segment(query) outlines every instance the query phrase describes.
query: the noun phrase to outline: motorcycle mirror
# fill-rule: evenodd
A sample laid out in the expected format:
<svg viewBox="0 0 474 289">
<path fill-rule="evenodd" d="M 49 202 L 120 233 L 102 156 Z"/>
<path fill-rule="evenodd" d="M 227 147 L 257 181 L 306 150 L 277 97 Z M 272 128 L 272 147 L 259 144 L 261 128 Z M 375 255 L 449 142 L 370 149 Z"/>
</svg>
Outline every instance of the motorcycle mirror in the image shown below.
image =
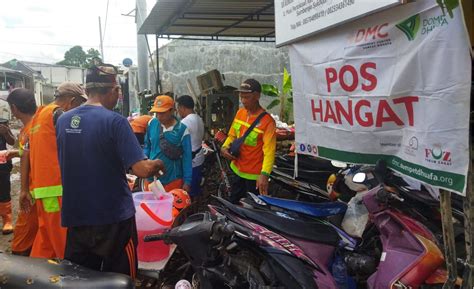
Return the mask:
<svg viewBox="0 0 474 289">
<path fill-rule="evenodd" d="M 331 163 L 332 166 L 339 168 L 346 168 L 347 166 L 347 164 L 343 162 L 332 160 Z"/>
<path fill-rule="evenodd" d="M 353 182 L 358 183 L 363 183 L 366 179 L 366 174 L 362 172 L 358 172 L 360 173 L 356 173 L 353 178 Z"/>
</svg>

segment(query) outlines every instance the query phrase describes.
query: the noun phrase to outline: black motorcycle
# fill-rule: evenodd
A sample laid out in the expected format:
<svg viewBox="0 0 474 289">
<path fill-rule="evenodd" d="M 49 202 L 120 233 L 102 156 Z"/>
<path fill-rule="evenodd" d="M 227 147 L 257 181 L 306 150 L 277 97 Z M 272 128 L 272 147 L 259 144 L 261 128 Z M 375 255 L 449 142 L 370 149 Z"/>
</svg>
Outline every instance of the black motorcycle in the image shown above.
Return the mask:
<svg viewBox="0 0 474 289">
<path fill-rule="evenodd" d="M 4 253 L 0 253 L 0 288 L 5 289 L 18 289 L 22 288 L 41 289 L 60 288 L 83 289 L 128 289 L 135 288 L 135 285 L 131 278 L 123 274 L 95 271 L 78 265 L 65 260 L 60 261 L 49 259 L 32 258 L 12 255 Z"/>
</svg>

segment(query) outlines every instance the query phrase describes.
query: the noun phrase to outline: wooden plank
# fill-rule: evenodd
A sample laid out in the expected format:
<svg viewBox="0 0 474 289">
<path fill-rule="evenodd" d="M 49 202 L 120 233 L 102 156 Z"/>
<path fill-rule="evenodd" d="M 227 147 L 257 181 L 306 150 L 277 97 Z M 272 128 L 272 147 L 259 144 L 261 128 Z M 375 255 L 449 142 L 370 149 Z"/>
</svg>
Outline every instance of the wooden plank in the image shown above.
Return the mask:
<svg viewBox="0 0 474 289">
<path fill-rule="evenodd" d="M 448 278 L 446 282 L 443 286 L 443 289 L 452 289 L 455 287 L 455 283 L 457 276 L 456 252 L 455 247 L 454 233 L 452 216 L 451 197 L 451 192 L 444 190 L 440 190 L 440 199 L 441 207 L 440 205 L 441 213 L 444 244 L 445 259 L 446 263 L 446 267 L 448 271 Z"/>
<path fill-rule="evenodd" d="M 474 45 L 474 25 L 473 21 L 474 13 L 474 5 L 472 0 L 462 0 L 461 3 L 462 3 L 465 20 L 467 28 L 468 29 L 471 41 L 471 45 Z"/>
</svg>

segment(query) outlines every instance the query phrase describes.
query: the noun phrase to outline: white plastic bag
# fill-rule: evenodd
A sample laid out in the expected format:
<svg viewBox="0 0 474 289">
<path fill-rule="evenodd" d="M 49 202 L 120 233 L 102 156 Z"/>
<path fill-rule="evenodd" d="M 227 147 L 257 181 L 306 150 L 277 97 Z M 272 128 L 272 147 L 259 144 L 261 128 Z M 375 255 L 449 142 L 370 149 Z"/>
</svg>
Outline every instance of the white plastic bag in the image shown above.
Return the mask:
<svg viewBox="0 0 474 289">
<path fill-rule="evenodd" d="M 362 236 L 368 221 L 369 214 L 365 206 L 362 201 L 362 197 L 367 193 L 365 192 L 363 193 L 358 193 L 349 201 L 347 209 L 342 222 L 342 227 L 345 232 L 354 237 L 362 238 Z"/>
</svg>

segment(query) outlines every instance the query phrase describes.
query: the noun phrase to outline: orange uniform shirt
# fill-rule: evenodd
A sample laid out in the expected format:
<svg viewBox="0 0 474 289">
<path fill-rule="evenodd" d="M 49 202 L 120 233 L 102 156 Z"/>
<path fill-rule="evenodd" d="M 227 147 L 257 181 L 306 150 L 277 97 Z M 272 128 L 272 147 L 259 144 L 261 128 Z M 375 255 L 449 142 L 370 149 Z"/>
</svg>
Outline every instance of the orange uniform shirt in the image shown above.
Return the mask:
<svg viewBox="0 0 474 289">
<path fill-rule="evenodd" d="M 235 160 L 231 162 L 231 169 L 240 177 L 251 180 L 257 180 L 260 174 L 268 175 L 271 173 L 275 158 L 276 142 L 276 127 L 275 122 L 271 115 L 267 113 L 260 121 L 252 131 L 246 138 L 241 148 L 239 157 Z M 240 108 L 237 112 L 230 129 L 229 134 L 222 147 L 229 147 L 233 140 L 244 135 L 247 130 L 260 113 L 252 115 L 244 108 Z"/>
</svg>

